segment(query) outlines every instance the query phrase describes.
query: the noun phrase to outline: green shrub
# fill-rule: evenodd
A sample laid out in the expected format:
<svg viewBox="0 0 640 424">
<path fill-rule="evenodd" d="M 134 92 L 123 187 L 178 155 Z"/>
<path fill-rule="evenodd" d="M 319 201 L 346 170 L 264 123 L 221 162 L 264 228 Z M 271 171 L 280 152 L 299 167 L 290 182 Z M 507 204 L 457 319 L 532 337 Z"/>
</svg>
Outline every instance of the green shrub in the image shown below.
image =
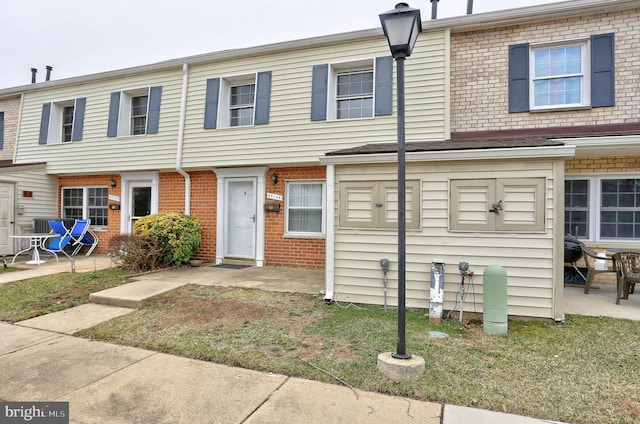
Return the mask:
<svg viewBox="0 0 640 424">
<path fill-rule="evenodd" d="M 163 246 L 162 261 L 166 264 L 178 264 L 187 260 L 198 251 L 201 245 L 201 228 L 197 218 L 174 212 L 165 212 L 149 215 L 141 218 L 136 221 L 133 231 L 134 235 L 154 237 Z"/>
</svg>

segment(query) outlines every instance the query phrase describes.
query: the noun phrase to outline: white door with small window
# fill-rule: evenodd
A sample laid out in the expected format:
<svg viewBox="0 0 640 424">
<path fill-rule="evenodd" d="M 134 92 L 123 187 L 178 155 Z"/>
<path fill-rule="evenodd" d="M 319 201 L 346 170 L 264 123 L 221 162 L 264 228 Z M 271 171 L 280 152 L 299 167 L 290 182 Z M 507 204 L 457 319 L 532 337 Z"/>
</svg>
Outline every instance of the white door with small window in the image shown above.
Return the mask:
<svg viewBox="0 0 640 424">
<path fill-rule="evenodd" d="M 255 259 L 256 221 L 256 183 L 254 178 L 249 179 L 229 179 L 227 182 L 227 198 L 226 235 L 227 233 L 225 257 Z"/>
<path fill-rule="evenodd" d="M 0 183 L 0 255 L 8 255 L 14 253 L 12 240 L 9 236 L 13 234 L 14 223 L 15 219 L 14 213 L 15 209 L 14 207 L 15 185 L 8 183 Z"/>
</svg>

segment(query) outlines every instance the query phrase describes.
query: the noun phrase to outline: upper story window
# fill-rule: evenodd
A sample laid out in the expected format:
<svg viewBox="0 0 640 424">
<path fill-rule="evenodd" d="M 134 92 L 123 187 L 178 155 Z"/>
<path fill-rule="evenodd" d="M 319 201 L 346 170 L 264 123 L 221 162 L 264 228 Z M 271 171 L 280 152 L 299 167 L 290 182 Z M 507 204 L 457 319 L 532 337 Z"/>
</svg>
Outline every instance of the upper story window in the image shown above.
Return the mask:
<svg viewBox="0 0 640 424">
<path fill-rule="evenodd" d="M 633 178 L 626 176 L 617 178 L 613 176 L 599 177 L 581 177 L 567 178 L 565 182 L 565 232 L 574 235 L 579 238 L 597 241 L 622 241 L 626 240 L 633 241 L 640 239 L 640 178 Z"/>
<path fill-rule="evenodd" d="M 589 93 L 585 88 L 588 82 L 588 62 L 586 43 L 551 47 L 532 48 L 532 64 L 531 97 L 533 101 L 531 105 L 531 109 L 540 108 L 582 106 L 589 104 Z"/>
<path fill-rule="evenodd" d="M 252 83 L 248 84 L 232 86 L 230 92 L 230 126 L 253 126 L 255 94 L 255 84 Z"/>
<path fill-rule="evenodd" d="M 365 70 L 360 70 L 341 72 L 337 72 L 336 97 L 336 119 L 343 119 L 364 118 L 373 116 L 373 69 L 367 69 Z"/>
<path fill-rule="evenodd" d="M 83 134 L 84 118 L 86 102 L 86 98 L 73 99 L 53 102 L 43 104 L 40 127 L 39 144 L 56 144 L 82 140 Z"/>
<path fill-rule="evenodd" d="M 158 133 L 159 127 L 159 120 L 162 90 L 162 86 L 155 86 L 136 89 L 119 91 L 111 93 L 107 134 L 108 137 L 121 137 L 135 135 L 153 134 Z"/>
<path fill-rule="evenodd" d="M 207 80 L 205 103 L 204 128 L 208 129 L 238 127 L 245 127 L 269 123 L 272 71 L 266 71 L 255 74 L 220 78 L 212 78 Z"/>
<path fill-rule="evenodd" d="M 141 135 L 146 133 L 147 114 L 148 102 L 148 95 L 142 96 L 136 96 L 131 98 L 131 135 Z"/>
<path fill-rule="evenodd" d="M 614 33 L 592 36 L 588 39 L 570 41 L 559 43 L 550 43 L 531 45 L 527 43 L 509 46 L 509 112 L 524 112 L 540 110 L 567 109 L 613 106 L 615 102 L 614 89 Z"/>
<path fill-rule="evenodd" d="M 392 111 L 392 83 L 393 63 L 392 58 L 388 56 L 345 63 L 317 65 L 313 67 L 312 88 L 311 121 L 371 118 L 380 115 L 390 115 Z"/>
</svg>

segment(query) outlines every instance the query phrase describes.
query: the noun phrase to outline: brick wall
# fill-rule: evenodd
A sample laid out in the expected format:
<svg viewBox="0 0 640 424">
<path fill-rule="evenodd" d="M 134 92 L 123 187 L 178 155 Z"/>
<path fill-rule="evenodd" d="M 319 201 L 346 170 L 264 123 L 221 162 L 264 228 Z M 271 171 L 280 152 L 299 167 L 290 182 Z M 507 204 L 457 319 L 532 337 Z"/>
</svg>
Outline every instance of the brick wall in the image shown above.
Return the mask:
<svg viewBox="0 0 640 424">
<path fill-rule="evenodd" d="M 216 253 L 216 228 L 217 178 L 214 172 L 210 171 L 190 172 L 191 180 L 191 215 L 197 217 L 202 228 L 202 246 L 196 257 L 208 261 L 214 261 Z"/>
<path fill-rule="evenodd" d="M 483 30 L 453 33 L 451 41 L 451 131 L 479 131 L 524 128 L 540 128 L 573 125 L 589 125 L 638 122 L 638 108 L 640 56 L 640 8 L 630 11 L 566 18 L 540 23 L 524 24 Z M 514 44 L 569 40 L 611 32 L 615 33 L 615 101 L 615 106 L 582 110 L 555 112 L 527 113 L 508 113 L 508 46 Z"/>
<path fill-rule="evenodd" d="M 4 113 L 4 142 L 3 147 L 0 151 L 0 160 L 13 160 L 17 135 L 17 129 L 20 104 L 20 98 L 10 99 L 0 100 L 0 111 Z"/>
<path fill-rule="evenodd" d="M 267 265 L 312 268 L 323 268 L 325 264 L 325 239 L 295 238 L 285 238 L 285 215 L 284 200 L 280 204 L 280 212 L 265 212 L 265 261 Z M 297 168 L 277 168 L 271 169 L 267 172 L 266 189 L 267 193 L 279 194 L 285 198 L 285 191 L 286 181 L 312 179 L 324 180 L 326 176 L 326 167 L 299 167 Z M 278 185 L 273 185 L 271 178 L 273 171 L 278 175 Z M 277 201 L 265 199 L 266 202 L 272 203 Z M 332 210 L 330 205 L 327 209 Z"/>
<path fill-rule="evenodd" d="M 565 173 L 569 174 L 580 173 L 613 173 L 640 172 L 640 156 L 610 156 L 606 157 L 581 157 L 569 159 L 565 161 Z"/>
<path fill-rule="evenodd" d="M 120 190 L 121 183 L 119 175 L 112 175 L 81 176 L 65 177 L 59 177 L 58 202 L 58 216 L 62 216 L 62 201 L 61 196 L 63 187 L 100 186 L 108 186 L 108 195 L 120 196 Z M 110 241 L 115 237 L 120 235 L 120 223 L 121 211 L 108 209 L 108 230 L 96 232 L 99 240 L 98 245 L 94 251 L 96 253 L 106 254 L 109 249 Z M 116 179 L 116 188 L 110 188 L 110 179 Z"/>
</svg>

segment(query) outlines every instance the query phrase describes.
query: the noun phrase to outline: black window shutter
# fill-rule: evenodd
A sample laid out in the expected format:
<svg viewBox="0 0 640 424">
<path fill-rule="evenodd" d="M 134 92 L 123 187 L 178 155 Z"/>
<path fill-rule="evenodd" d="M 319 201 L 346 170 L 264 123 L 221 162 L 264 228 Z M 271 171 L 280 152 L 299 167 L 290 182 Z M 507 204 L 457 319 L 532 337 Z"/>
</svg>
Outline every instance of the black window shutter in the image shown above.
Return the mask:
<svg viewBox="0 0 640 424">
<path fill-rule="evenodd" d="M 509 46 L 509 113 L 525 112 L 529 111 L 529 44 L 526 43 Z"/>
<path fill-rule="evenodd" d="M 0 111 L 0 149 L 1 151 L 4 147 L 4 112 L 2 111 Z"/>
<path fill-rule="evenodd" d="M 312 82 L 311 116 L 311 121 L 319 121 L 327 119 L 327 107 L 328 73 L 328 64 L 324 64 L 322 65 L 316 65 L 313 67 Z"/>
<path fill-rule="evenodd" d="M 615 102 L 614 69 L 614 33 L 595 35 L 591 36 L 591 103 L 592 107 L 598 107 L 613 106 Z"/>
<path fill-rule="evenodd" d="M 390 56 L 376 57 L 375 76 L 375 116 L 392 114 L 393 88 L 393 58 Z"/>
<path fill-rule="evenodd" d="M 211 79 L 208 79 L 206 85 L 205 111 L 204 122 L 204 129 L 213 129 L 217 128 L 218 102 L 220 87 L 220 78 L 215 78 Z"/>
<path fill-rule="evenodd" d="M 112 92 L 111 95 L 108 122 L 107 137 L 116 137 L 118 129 L 119 112 L 120 100 L 121 92 Z"/>
<path fill-rule="evenodd" d="M 39 140 L 39 144 L 46 145 L 48 136 L 49 124 L 51 109 L 51 103 L 44 103 L 42 109 L 42 114 L 40 127 Z"/>
<path fill-rule="evenodd" d="M 78 141 L 82 140 L 85 111 L 86 103 L 86 98 L 77 98 L 75 102 L 74 111 L 74 116 L 73 123 L 72 134 L 71 141 Z"/>
<path fill-rule="evenodd" d="M 257 76 L 256 99 L 255 115 L 254 124 L 266 124 L 269 122 L 271 89 L 272 73 L 270 70 L 265 72 L 259 72 Z"/>
<path fill-rule="evenodd" d="M 148 110 L 147 123 L 146 134 L 154 134 L 158 133 L 159 127 L 159 120 L 160 110 L 162 91 L 162 86 L 154 86 L 150 88 Z"/>
</svg>

